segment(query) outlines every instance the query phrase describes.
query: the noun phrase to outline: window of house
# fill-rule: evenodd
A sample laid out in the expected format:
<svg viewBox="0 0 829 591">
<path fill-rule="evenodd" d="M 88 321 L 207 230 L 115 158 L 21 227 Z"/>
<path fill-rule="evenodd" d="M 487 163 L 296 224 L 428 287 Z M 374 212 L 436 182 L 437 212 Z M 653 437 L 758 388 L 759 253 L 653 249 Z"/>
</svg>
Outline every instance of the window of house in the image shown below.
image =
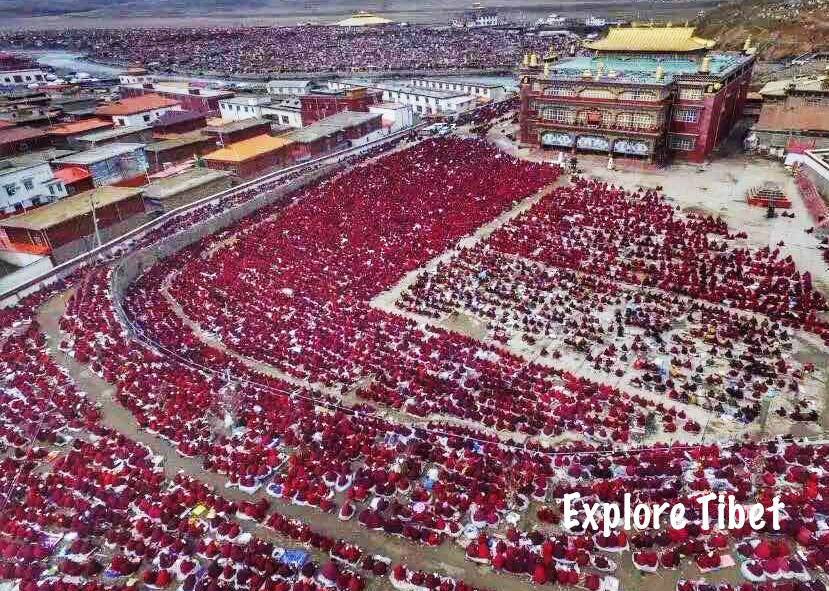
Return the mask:
<svg viewBox="0 0 829 591">
<path fill-rule="evenodd" d="M 612 94 L 609 90 L 596 88 L 589 88 L 581 91 L 580 96 L 584 98 L 592 98 L 607 99 L 614 98 Z"/>
<path fill-rule="evenodd" d="M 572 96 L 574 93 L 572 88 L 564 86 L 550 86 L 544 89 L 544 94 L 552 96 Z"/>
<path fill-rule="evenodd" d="M 698 121 L 698 110 L 694 109 L 678 109 L 674 114 L 674 120 L 676 121 L 688 123 L 694 123 Z"/>
<path fill-rule="evenodd" d="M 653 125 L 653 115 L 646 113 L 632 113 L 630 120 L 632 126 L 640 128 L 644 128 L 649 127 Z"/>
<path fill-rule="evenodd" d="M 49 184 L 48 187 L 50 195 L 54 195 L 55 191 L 55 189 L 54 185 Z"/>
<path fill-rule="evenodd" d="M 543 111 L 543 118 L 554 121 L 564 123 L 572 121 L 572 118 L 568 110 L 561 108 L 548 108 Z"/>
<path fill-rule="evenodd" d="M 695 149 L 696 139 L 695 137 L 677 136 L 670 136 L 670 147 L 675 150 L 688 151 L 692 151 Z"/>
<path fill-rule="evenodd" d="M 32 190 L 34 187 L 33 179 L 31 178 L 27 178 L 23 180 L 23 185 L 26 190 Z"/>
<path fill-rule="evenodd" d="M 5 192 L 6 192 L 9 197 L 14 196 L 17 192 L 17 188 L 16 184 L 8 184 L 4 185 Z"/>
<path fill-rule="evenodd" d="M 148 114 L 143 116 L 143 120 L 146 122 L 149 122 L 150 120 L 150 115 Z"/>
<path fill-rule="evenodd" d="M 701 100 L 703 95 L 701 88 L 695 87 L 687 87 L 685 88 L 680 88 L 679 93 L 679 98 L 682 100 Z"/>
</svg>

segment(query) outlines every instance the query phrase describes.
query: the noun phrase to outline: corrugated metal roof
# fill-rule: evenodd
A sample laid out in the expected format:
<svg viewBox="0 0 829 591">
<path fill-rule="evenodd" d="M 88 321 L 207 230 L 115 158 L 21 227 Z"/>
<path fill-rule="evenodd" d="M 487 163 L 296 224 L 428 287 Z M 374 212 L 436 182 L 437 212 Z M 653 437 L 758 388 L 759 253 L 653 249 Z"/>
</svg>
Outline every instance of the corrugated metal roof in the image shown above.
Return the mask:
<svg viewBox="0 0 829 591">
<path fill-rule="evenodd" d="M 829 94 L 829 89 L 825 88 L 824 84 L 829 80 L 829 76 L 825 75 L 801 78 L 792 78 L 767 82 L 759 92 L 760 95 L 767 96 L 784 96 L 790 87 L 796 91 L 807 92 L 814 92 L 825 91 Z"/>
<path fill-rule="evenodd" d="M 206 115 L 195 111 L 183 110 L 174 110 L 163 113 L 153 124 L 153 127 L 162 127 L 179 123 L 202 119 L 206 119 Z"/>
<path fill-rule="evenodd" d="M 227 172 L 204 168 L 193 168 L 182 173 L 166 178 L 153 181 L 150 185 L 145 188 L 144 194 L 147 199 L 163 199 L 171 197 L 181 192 L 205 185 L 230 176 Z"/>
<path fill-rule="evenodd" d="M 100 115 L 110 116 L 131 115 L 162 108 L 174 107 L 180 104 L 178 101 L 155 94 L 148 94 L 138 96 L 125 98 L 97 109 L 96 113 Z"/>
<path fill-rule="evenodd" d="M 0 221 L 0 227 L 19 228 L 33 230 L 44 230 L 60 224 L 68 220 L 88 214 L 91 210 L 90 199 L 96 208 L 102 207 L 125 200 L 142 193 L 143 188 L 127 188 L 107 186 L 76 194 L 12 217 Z"/>
<path fill-rule="evenodd" d="M 343 129 L 359 125 L 378 118 L 380 115 L 376 113 L 349 111 L 345 110 L 334 114 L 317 121 L 312 125 L 318 125 L 338 128 Z"/>
<path fill-rule="evenodd" d="M 8 128 L 0 129 L 0 145 L 31 139 L 44 137 L 46 135 L 42 130 L 24 126 L 17 126 Z"/>
<path fill-rule="evenodd" d="M 292 140 L 285 137 L 275 137 L 264 134 L 231 144 L 224 148 L 211 153 L 204 156 L 204 159 L 231 162 L 243 162 L 262 155 L 281 149 L 294 143 Z"/>
<path fill-rule="evenodd" d="M 48 133 L 52 135 L 58 135 L 65 136 L 113 127 L 112 121 L 106 121 L 99 119 L 86 119 L 77 121 L 55 125 L 47 128 Z"/>
<path fill-rule="evenodd" d="M 715 41 L 699 38 L 694 35 L 695 29 L 691 27 L 651 27 L 633 26 L 631 27 L 612 27 L 605 38 L 592 42 L 584 42 L 587 48 L 599 51 L 637 51 L 660 52 L 690 52 L 714 48 Z"/>
<path fill-rule="evenodd" d="M 64 184 L 70 184 L 91 177 L 90 173 L 84 168 L 77 166 L 71 166 L 56 170 L 53 174 L 58 179 L 64 182 Z"/>
<path fill-rule="evenodd" d="M 270 126 L 270 122 L 264 119 L 254 118 L 249 118 L 217 125 L 209 125 L 203 130 L 207 132 L 218 134 L 230 133 L 249 129 L 253 127 L 264 125 Z"/>
<path fill-rule="evenodd" d="M 206 136 L 198 131 L 180 135 L 176 137 L 169 137 L 166 139 L 148 144 L 145 148 L 147 152 L 160 152 L 180 147 L 199 143 L 212 142 L 213 138 Z"/>
<path fill-rule="evenodd" d="M 108 139 L 116 138 L 151 130 L 150 126 L 139 125 L 137 126 L 123 126 L 87 134 L 80 136 L 78 140 L 86 142 L 93 142 L 104 141 Z"/>
<path fill-rule="evenodd" d="M 54 162 L 65 164 L 72 164 L 87 165 L 102 161 L 111 158 L 143 149 L 145 145 L 141 143 L 121 143 L 119 142 L 97 147 L 58 159 Z"/>
<path fill-rule="evenodd" d="M 808 105 L 802 104 L 795 108 L 781 104 L 777 105 L 764 104 L 761 110 L 760 117 L 754 129 L 768 131 L 812 131 L 829 132 L 829 116 L 827 116 L 826 108 L 820 105 Z"/>
</svg>

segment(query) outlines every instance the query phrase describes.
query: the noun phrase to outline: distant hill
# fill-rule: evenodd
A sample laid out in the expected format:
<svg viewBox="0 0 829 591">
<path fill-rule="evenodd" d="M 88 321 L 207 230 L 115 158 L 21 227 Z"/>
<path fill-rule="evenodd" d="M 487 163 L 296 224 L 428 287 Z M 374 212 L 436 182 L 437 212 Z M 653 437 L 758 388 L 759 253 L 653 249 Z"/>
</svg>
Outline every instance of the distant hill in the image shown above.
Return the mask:
<svg viewBox="0 0 829 591">
<path fill-rule="evenodd" d="M 739 0 L 722 5 L 706 13 L 700 22 L 698 31 L 701 36 L 718 39 L 720 49 L 740 49 L 746 38 L 750 34 L 762 57 L 766 59 L 777 59 L 795 56 L 817 49 L 829 49 L 829 0 L 803 0 L 799 2 L 774 0 Z"/>
</svg>

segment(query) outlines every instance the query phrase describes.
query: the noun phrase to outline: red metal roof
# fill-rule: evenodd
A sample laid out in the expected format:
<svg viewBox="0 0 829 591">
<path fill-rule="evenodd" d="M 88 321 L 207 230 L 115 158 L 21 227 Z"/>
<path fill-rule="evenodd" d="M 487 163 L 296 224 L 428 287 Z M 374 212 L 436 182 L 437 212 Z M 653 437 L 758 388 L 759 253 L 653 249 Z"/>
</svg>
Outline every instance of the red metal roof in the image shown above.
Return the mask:
<svg viewBox="0 0 829 591">
<path fill-rule="evenodd" d="M 86 119 L 77 121 L 50 126 L 47 130 L 51 135 L 60 135 L 65 136 L 88 132 L 99 129 L 113 127 L 112 121 L 106 121 L 99 119 Z"/>
<path fill-rule="evenodd" d="M 85 168 L 74 166 L 70 166 L 59 169 L 54 172 L 54 176 L 58 179 L 62 181 L 65 185 L 69 185 L 91 177 L 91 174 Z"/>
<path fill-rule="evenodd" d="M 179 101 L 163 97 L 157 94 L 147 94 L 138 96 L 125 98 L 110 104 L 101 107 L 96 110 L 96 114 L 108 116 L 130 115 L 162 108 L 180 105 Z"/>
</svg>

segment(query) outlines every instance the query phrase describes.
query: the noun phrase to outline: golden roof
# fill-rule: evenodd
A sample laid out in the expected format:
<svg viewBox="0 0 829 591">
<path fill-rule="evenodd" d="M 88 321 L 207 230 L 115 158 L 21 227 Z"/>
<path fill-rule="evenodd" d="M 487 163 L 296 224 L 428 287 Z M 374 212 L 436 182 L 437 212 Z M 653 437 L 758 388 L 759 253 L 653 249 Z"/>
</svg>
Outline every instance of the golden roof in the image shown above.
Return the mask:
<svg viewBox="0 0 829 591">
<path fill-rule="evenodd" d="M 390 24 L 394 22 L 386 18 L 363 11 L 361 11 L 349 17 L 336 23 L 337 26 L 346 27 L 352 27 L 373 26 Z"/>
<path fill-rule="evenodd" d="M 238 142 L 230 144 L 226 147 L 203 156 L 205 160 L 216 160 L 228 162 L 242 162 L 280 149 L 294 143 L 293 141 L 282 137 L 276 137 L 264 134 Z"/>
<path fill-rule="evenodd" d="M 714 48 L 715 41 L 704 39 L 694 35 L 695 29 L 691 27 L 681 27 L 634 26 L 630 27 L 612 27 L 605 38 L 592 42 L 587 42 L 583 45 L 587 48 L 600 51 L 635 51 L 658 52 L 691 52 Z"/>
</svg>

